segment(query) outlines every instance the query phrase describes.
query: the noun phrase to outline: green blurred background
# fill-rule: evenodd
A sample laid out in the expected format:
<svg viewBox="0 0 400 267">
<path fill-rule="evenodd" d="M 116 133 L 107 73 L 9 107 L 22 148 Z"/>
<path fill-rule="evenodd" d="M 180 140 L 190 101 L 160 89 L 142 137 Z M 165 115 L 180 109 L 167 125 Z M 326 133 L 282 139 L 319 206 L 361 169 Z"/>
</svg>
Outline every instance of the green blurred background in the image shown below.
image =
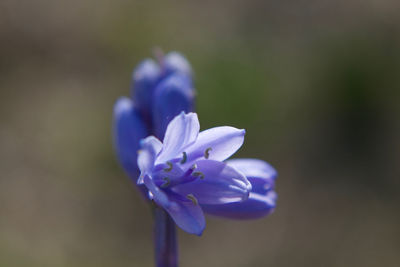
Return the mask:
<svg viewBox="0 0 400 267">
<path fill-rule="evenodd" d="M 116 161 L 111 144 L 111 121 L 113 104 L 120 95 L 129 95 L 131 70 L 157 46 L 165 51 L 176 50 L 186 55 L 195 70 L 199 113 L 202 129 L 219 125 L 230 125 L 247 129 L 245 145 L 235 156 L 261 158 L 276 166 L 280 176 L 277 181 L 278 207 L 270 217 L 254 221 L 232 221 L 208 217 L 206 230 L 201 238 L 179 231 L 181 266 L 399 266 L 400 258 L 400 103 L 400 3 L 394 0 L 307 1 L 303 0 L 263 1 L 126 1 L 122 0 L 22 1 L 2 0 L 0 7 L 0 266 L 62 267 L 67 266 L 152 266 L 152 214 Z"/>
</svg>

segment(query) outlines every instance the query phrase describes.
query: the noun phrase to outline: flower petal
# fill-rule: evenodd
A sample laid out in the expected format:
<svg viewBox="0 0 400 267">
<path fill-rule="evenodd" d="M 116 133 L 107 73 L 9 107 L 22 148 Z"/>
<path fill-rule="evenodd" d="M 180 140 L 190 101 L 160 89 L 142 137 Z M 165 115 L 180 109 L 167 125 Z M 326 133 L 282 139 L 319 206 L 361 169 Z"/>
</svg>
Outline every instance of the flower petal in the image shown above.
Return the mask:
<svg viewBox="0 0 400 267">
<path fill-rule="evenodd" d="M 170 202 L 166 193 L 156 186 L 153 180 L 148 174 L 144 175 L 143 181 L 146 186 L 151 193 L 152 197 L 153 195 L 153 200 L 159 205 L 165 208 L 169 207 L 170 206 Z"/>
<path fill-rule="evenodd" d="M 137 162 L 137 152 L 139 148 L 139 141 L 143 138 L 147 136 L 147 131 L 144 124 L 133 103 L 129 98 L 123 97 L 116 102 L 114 107 L 113 130 L 113 142 L 120 162 L 124 169 L 130 177 L 132 179 L 136 180 L 139 173 Z"/>
<path fill-rule="evenodd" d="M 155 185 L 154 181 L 146 174 L 143 181 L 151 193 L 154 201 L 160 206 L 166 210 L 173 219 L 177 225 L 185 231 L 192 234 L 201 235 L 205 227 L 205 221 L 204 214 L 200 206 L 192 201 L 188 199 L 181 199 L 177 197 L 172 194 L 166 194 L 165 192 Z"/>
<path fill-rule="evenodd" d="M 189 146 L 186 150 L 188 157 L 187 163 L 190 164 L 195 160 L 205 158 L 219 161 L 223 161 L 229 157 L 237 151 L 242 145 L 244 141 L 245 130 L 227 126 L 213 128 L 200 132 L 196 141 L 193 145 Z"/>
<path fill-rule="evenodd" d="M 167 161 L 177 157 L 181 157 L 185 147 L 193 143 L 197 138 L 200 128 L 198 119 L 196 113 L 190 113 L 186 114 L 182 113 L 174 118 L 169 124 L 167 128 L 163 143 L 163 148 L 160 154 L 157 158 L 157 163 L 163 163 Z"/>
<path fill-rule="evenodd" d="M 195 162 L 197 166 L 192 175 L 198 174 L 198 178 L 194 181 L 174 186 L 171 190 L 180 195 L 185 196 L 191 194 L 196 197 L 200 204 L 220 204 L 246 200 L 251 189 L 251 184 L 242 173 L 222 162 L 211 160 L 200 160 Z"/>
<path fill-rule="evenodd" d="M 277 194 L 273 191 L 275 180 L 277 173 L 273 167 L 264 161 L 256 159 L 235 159 L 226 161 L 227 164 L 234 167 L 245 175 L 252 185 L 252 189 L 248 199 L 242 202 L 238 202 L 219 205 L 202 205 L 205 212 L 218 216 L 236 219 L 253 219 L 265 216 L 271 213 L 274 209 L 276 204 Z"/>
<path fill-rule="evenodd" d="M 204 212 L 217 216 L 234 219 L 253 219 L 260 218 L 269 214 L 273 212 L 276 204 L 277 195 L 274 191 L 270 191 L 265 195 L 254 193 L 250 193 L 249 198 L 245 201 L 241 202 L 237 202 L 220 205 L 202 205 Z"/>
<path fill-rule="evenodd" d="M 154 102 L 153 109 L 153 126 L 156 136 L 162 139 L 171 120 L 181 113 L 182 111 L 186 112 L 190 112 L 194 110 L 195 91 L 194 91 L 191 80 L 189 77 L 179 74 L 173 74 L 161 82 L 160 83 L 155 90 L 153 101 Z"/>
<path fill-rule="evenodd" d="M 170 204 L 168 207 L 164 207 L 173 219 L 177 225 L 185 231 L 191 234 L 201 235 L 205 227 L 205 219 L 204 214 L 200 206 L 201 205 L 196 204 L 189 200 L 187 201 L 182 201 L 177 198 L 170 196 Z"/>
<path fill-rule="evenodd" d="M 139 184 L 143 182 L 144 175 L 147 174 L 151 173 L 154 167 L 155 162 L 157 154 L 159 153 L 162 147 L 161 143 L 158 139 L 153 136 L 150 136 L 140 141 L 141 149 L 140 151 L 139 149 L 138 164 L 139 168 L 141 172 L 141 174 L 138 180 Z"/>
<path fill-rule="evenodd" d="M 232 159 L 226 161 L 227 164 L 235 168 L 243 173 L 249 180 L 252 184 L 252 192 L 254 193 L 265 194 L 269 191 L 274 188 L 274 182 L 277 176 L 277 172 L 271 165 L 264 161 L 257 159 Z"/>
<path fill-rule="evenodd" d="M 277 172 L 271 165 L 264 161 L 257 159 L 243 158 L 239 158 L 241 159 L 231 159 L 226 161 L 227 164 L 234 167 L 235 168 L 240 171 L 248 177 L 258 178 L 265 179 L 270 179 L 275 180 L 277 176 Z"/>
</svg>

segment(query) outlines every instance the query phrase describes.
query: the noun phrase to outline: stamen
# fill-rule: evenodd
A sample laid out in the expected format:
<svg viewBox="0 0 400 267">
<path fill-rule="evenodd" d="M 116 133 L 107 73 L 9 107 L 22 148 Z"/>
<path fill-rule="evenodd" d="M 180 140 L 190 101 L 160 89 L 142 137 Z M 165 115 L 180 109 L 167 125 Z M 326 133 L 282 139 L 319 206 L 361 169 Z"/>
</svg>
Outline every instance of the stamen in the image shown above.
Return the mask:
<svg viewBox="0 0 400 267">
<path fill-rule="evenodd" d="M 171 182 L 170 178 L 166 177 L 165 177 L 161 180 L 164 180 L 164 183 L 159 187 L 164 188 L 165 188 L 169 186 Z"/>
<path fill-rule="evenodd" d="M 191 200 L 194 205 L 198 205 L 198 201 L 196 197 L 192 194 L 189 194 L 185 197 L 190 200 Z"/>
<path fill-rule="evenodd" d="M 197 167 L 197 164 L 193 164 L 191 168 L 190 169 L 194 171 Z"/>
<path fill-rule="evenodd" d="M 199 177 L 200 179 L 204 179 L 205 176 L 204 173 L 200 172 L 201 171 L 196 171 L 195 173 L 194 171 L 192 175 L 196 177 Z"/>
<path fill-rule="evenodd" d="M 206 149 L 204 155 L 204 156 L 207 160 L 209 157 L 209 152 L 213 149 L 210 147 Z"/>
<path fill-rule="evenodd" d="M 183 152 L 183 157 L 181 161 L 179 162 L 182 164 L 184 164 L 187 160 L 187 153 L 185 152 Z"/>
<path fill-rule="evenodd" d="M 170 167 L 164 169 L 165 172 L 170 172 L 173 168 L 173 164 L 169 161 L 165 163 Z"/>
</svg>

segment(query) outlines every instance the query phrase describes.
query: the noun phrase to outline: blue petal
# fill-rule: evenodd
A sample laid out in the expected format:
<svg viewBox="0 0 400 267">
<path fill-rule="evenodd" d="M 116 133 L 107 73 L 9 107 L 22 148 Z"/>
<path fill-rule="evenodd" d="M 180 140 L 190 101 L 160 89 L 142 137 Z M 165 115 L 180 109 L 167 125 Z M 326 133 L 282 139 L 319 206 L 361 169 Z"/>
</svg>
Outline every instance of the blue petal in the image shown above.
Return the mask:
<svg viewBox="0 0 400 267">
<path fill-rule="evenodd" d="M 186 114 L 182 113 L 174 118 L 169 124 L 167 128 L 165 136 L 163 142 L 163 148 L 160 154 L 157 158 L 157 163 L 163 163 L 174 158 L 183 156 L 184 149 L 189 145 L 196 141 L 199 131 L 200 126 L 199 123 L 198 118 L 196 113 L 190 113 Z"/>
<path fill-rule="evenodd" d="M 255 219 L 260 218 L 269 214 L 273 212 L 276 204 L 277 195 L 274 191 L 270 191 L 265 195 L 254 193 L 250 193 L 249 197 L 246 201 L 240 202 L 231 203 L 220 205 L 202 205 L 204 212 L 217 216 L 234 219 Z"/>
<path fill-rule="evenodd" d="M 129 98 L 123 97 L 116 102 L 114 107 L 113 130 L 113 141 L 116 152 L 120 162 L 125 171 L 127 172 L 131 179 L 136 180 L 139 173 L 137 162 L 137 152 L 139 148 L 139 141 L 143 138 L 147 136 L 147 131 L 144 124 L 133 103 Z"/>
<path fill-rule="evenodd" d="M 277 176 L 277 172 L 271 165 L 264 161 L 263 160 L 247 158 L 242 158 L 238 159 L 231 159 L 226 161 L 226 163 L 234 167 L 245 174 L 247 176 L 255 178 L 271 179 L 275 180 Z"/>
<path fill-rule="evenodd" d="M 133 98 L 138 108 L 146 120 L 147 121 L 151 120 L 151 113 L 153 102 L 152 104 L 153 95 L 155 88 L 161 77 L 161 72 L 160 68 L 154 61 L 150 59 L 146 59 L 137 66 L 133 72 L 132 77 L 131 89 Z"/>
<path fill-rule="evenodd" d="M 140 141 L 141 149 L 139 150 L 138 163 L 139 168 L 141 172 L 141 174 L 138 180 L 139 184 L 143 182 L 143 178 L 145 174 L 150 174 L 152 171 L 154 167 L 157 154 L 159 153 L 162 148 L 162 144 L 158 139 L 153 136 L 150 136 Z"/>
<path fill-rule="evenodd" d="M 246 200 L 251 189 L 251 184 L 244 175 L 233 168 L 222 162 L 211 160 L 200 160 L 196 162 L 197 168 L 195 169 L 193 174 L 197 173 L 198 179 L 192 182 L 187 183 L 174 186 L 171 190 L 180 195 L 185 196 L 191 194 L 195 196 L 200 204 L 220 204 Z"/>
<path fill-rule="evenodd" d="M 226 163 L 231 166 L 242 172 L 251 182 L 253 186 L 252 192 L 261 194 L 265 194 L 270 190 L 274 188 L 274 181 L 277 177 L 277 173 L 275 169 L 269 164 L 263 160 L 246 158 L 242 158 L 236 159 L 227 160 Z"/>
<path fill-rule="evenodd" d="M 191 234 L 201 235 L 205 227 L 205 219 L 203 211 L 199 205 L 189 200 L 183 201 L 170 195 L 170 204 L 168 207 L 164 207 L 173 219 L 178 226 L 185 231 Z"/>
<path fill-rule="evenodd" d="M 153 180 L 150 176 L 146 174 L 143 179 L 144 183 L 148 189 L 150 191 L 154 201 L 159 205 L 165 208 L 168 208 L 170 205 L 171 204 L 166 193 L 156 186 Z"/>
<path fill-rule="evenodd" d="M 172 119 L 183 111 L 186 112 L 190 112 L 194 110 L 195 92 L 189 77 L 179 74 L 175 74 L 170 76 L 158 84 L 153 97 L 154 106 L 153 104 L 153 127 L 157 137 L 163 139 L 167 126 Z"/>
<path fill-rule="evenodd" d="M 205 220 L 203 212 L 200 206 L 188 199 L 182 199 L 177 197 L 172 194 L 168 194 L 163 191 L 155 185 L 154 181 L 146 174 L 143 181 L 151 193 L 153 199 L 156 203 L 167 211 L 177 225 L 185 231 L 192 234 L 201 235 L 205 227 Z"/>
<path fill-rule="evenodd" d="M 165 73 L 165 75 L 170 75 L 173 73 L 180 73 L 186 75 L 190 77 L 192 76 L 192 71 L 191 67 L 189 63 L 183 55 L 177 52 L 169 52 L 164 58 L 163 65 Z"/>
<path fill-rule="evenodd" d="M 237 151 L 242 145 L 244 141 L 245 130 L 227 126 L 213 128 L 200 132 L 196 141 L 192 146 L 188 147 L 186 151 L 188 156 L 188 164 L 191 164 L 195 160 L 205 158 L 221 161 L 225 160 Z"/>
<path fill-rule="evenodd" d="M 238 202 L 221 205 L 202 205 L 205 212 L 215 215 L 235 219 L 253 219 L 265 216 L 271 213 L 274 209 L 276 205 L 277 194 L 273 191 L 275 179 L 277 174 L 274 168 L 264 161 L 255 159 L 234 159 L 226 161 L 228 165 L 232 166 L 242 172 L 248 179 L 252 185 L 252 189 L 248 199 L 242 202 Z"/>
</svg>

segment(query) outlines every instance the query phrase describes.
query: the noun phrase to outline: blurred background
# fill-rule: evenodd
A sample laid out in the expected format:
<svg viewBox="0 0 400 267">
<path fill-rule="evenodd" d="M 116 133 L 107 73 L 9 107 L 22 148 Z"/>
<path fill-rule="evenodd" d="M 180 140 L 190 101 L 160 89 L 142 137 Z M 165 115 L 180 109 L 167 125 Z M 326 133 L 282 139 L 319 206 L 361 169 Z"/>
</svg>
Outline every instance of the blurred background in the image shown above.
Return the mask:
<svg viewBox="0 0 400 267">
<path fill-rule="evenodd" d="M 245 144 L 235 157 L 257 157 L 270 162 L 280 172 L 276 187 L 280 198 L 275 213 L 266 218 L 253 221 L 231 221 L 208 217 L 206 230 L 201 238 L 179 231 L 181 266 L 399 266 L 400 260 L 400 103 L 400 3 L 394 0 L 278 1 L 245 0 L 205 1 L 126 1 L 122 0 L 22 1 L 2 0 L 0 7 L 0 266 L 75 266 L 153 266 L 152 229 L 152 214 L 116 161 L 111 144 L 112 105 L 119 96 L 128 95 L 132 68 L 159 46 L 165 51 L 176 50 L 182 52 L 190 61 L 195 72 L 199 115 L 202 129 L 220 125 L 229 125 L 247 129 Z"/>
</svg>

